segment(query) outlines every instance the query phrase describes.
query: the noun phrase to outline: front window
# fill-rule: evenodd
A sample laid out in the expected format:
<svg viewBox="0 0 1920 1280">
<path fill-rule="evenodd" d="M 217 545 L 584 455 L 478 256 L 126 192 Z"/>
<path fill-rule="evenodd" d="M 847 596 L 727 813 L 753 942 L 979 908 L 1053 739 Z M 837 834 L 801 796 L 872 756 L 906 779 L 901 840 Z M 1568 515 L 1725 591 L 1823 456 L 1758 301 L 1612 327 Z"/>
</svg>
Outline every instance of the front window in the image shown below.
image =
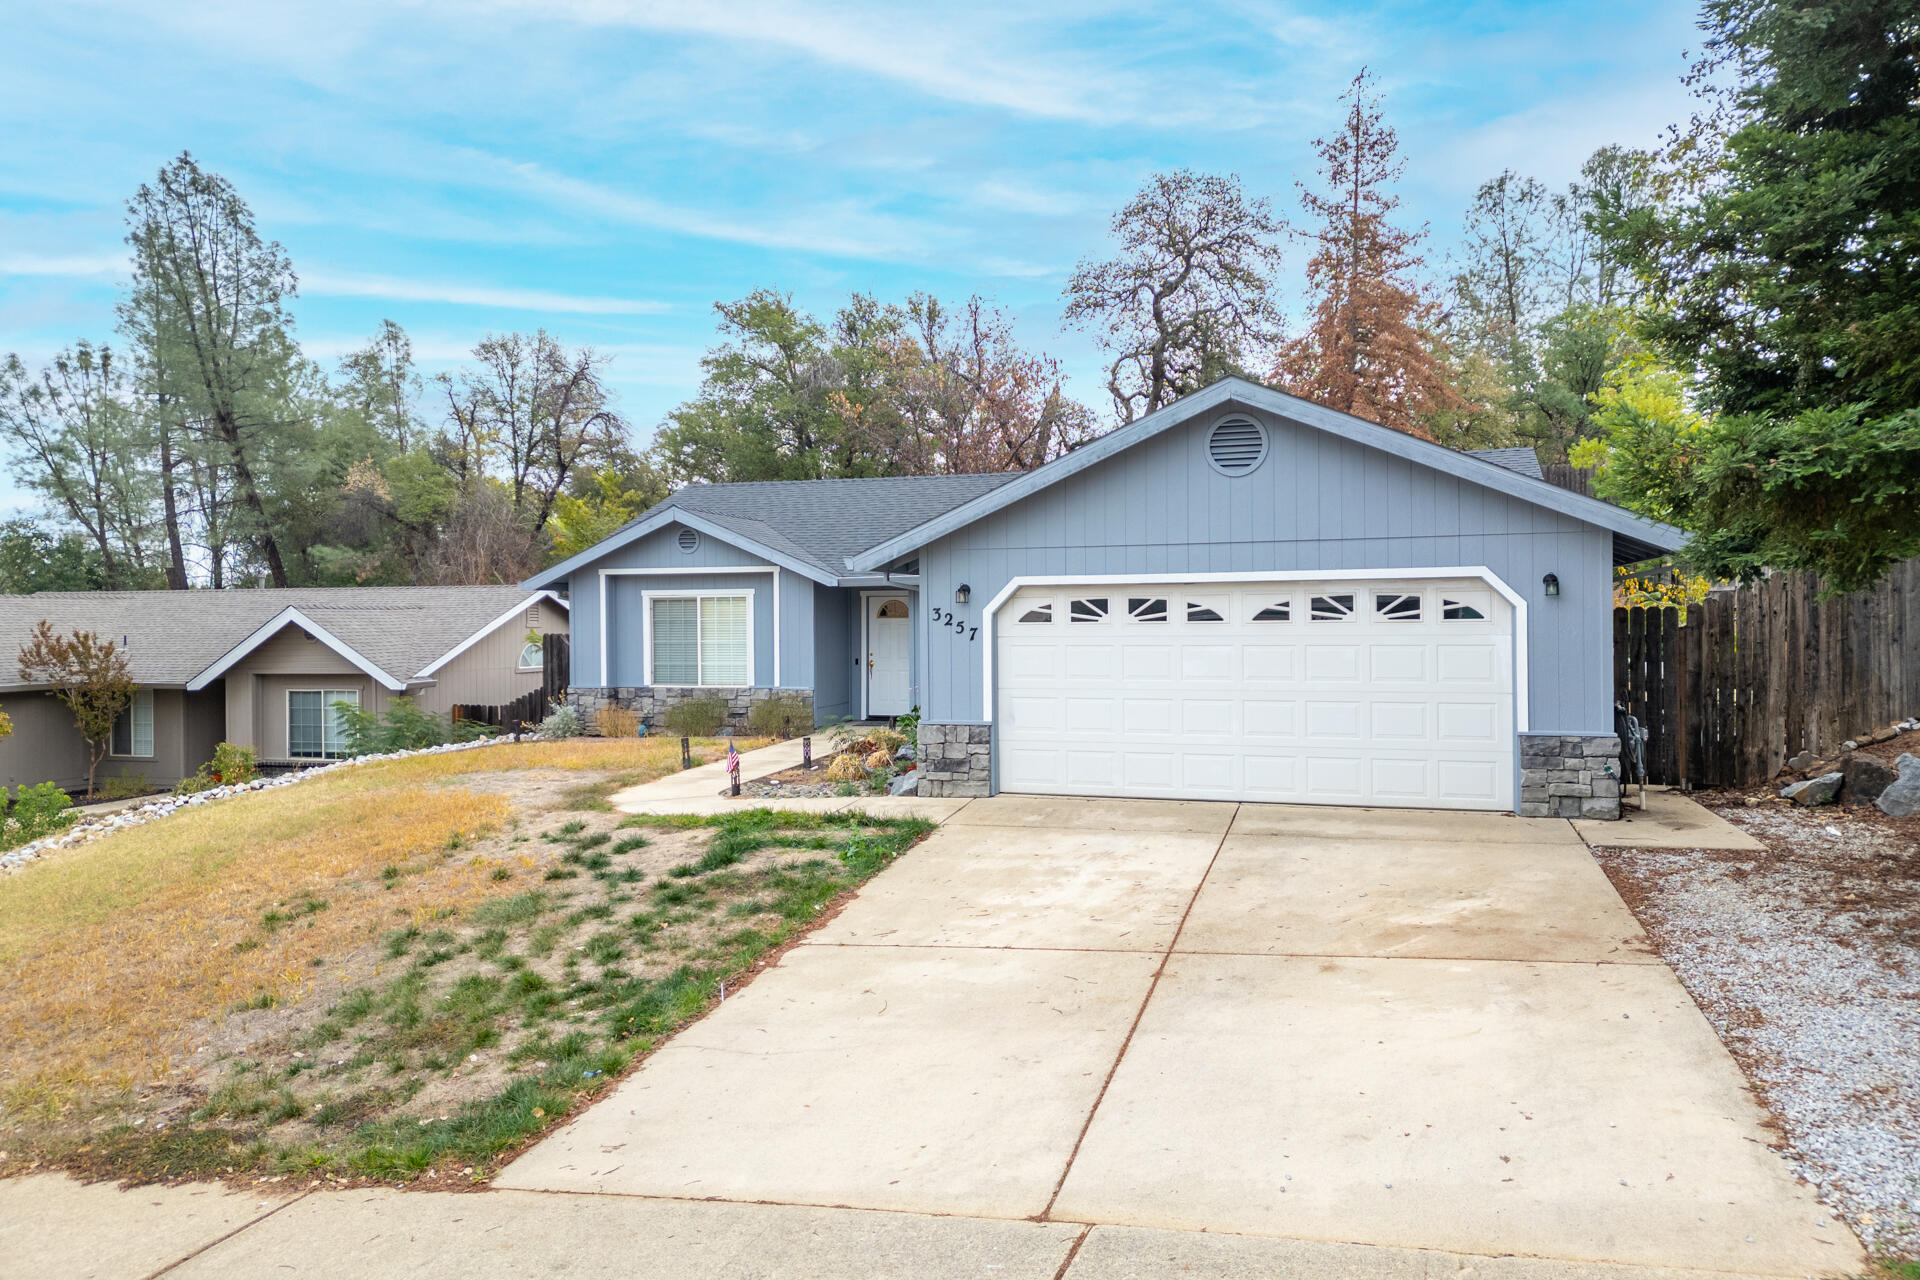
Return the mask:
<svg viewBox="0 0 1920 1280">
<path fill-rule="evenodd" d="M 111 754 L 118 757 L 151 758 L 154 754 L 153 694 L 151 690 L 141 689 L 135 692 L 129 705 L 114 724 L 110 746 Z"/>
<path fill-rule="evenodd" d="M 350 689 L 329 690 L 296 690 L 288 692 L 288 757 L 295 759 L 343 759 L 347 753 L 346 719 L 339 704 L 344 703 L 356 709 L 360 706 L 359 691 Z"/>
<path fill-rule="evenodd" d="M 543 641 L 536 637 L 526 641 L 520 654 L 518 665 L 520 670 L 540 670 L 543 666 Z"/>
<path fill-rule="evenodd" d="M 652 648 L 650 683 L 657 685 L 744 686 L 751 684 L 752 650 L 751 596 L 743 594 L 653 598 L 650 603 Z"/>
</svg>

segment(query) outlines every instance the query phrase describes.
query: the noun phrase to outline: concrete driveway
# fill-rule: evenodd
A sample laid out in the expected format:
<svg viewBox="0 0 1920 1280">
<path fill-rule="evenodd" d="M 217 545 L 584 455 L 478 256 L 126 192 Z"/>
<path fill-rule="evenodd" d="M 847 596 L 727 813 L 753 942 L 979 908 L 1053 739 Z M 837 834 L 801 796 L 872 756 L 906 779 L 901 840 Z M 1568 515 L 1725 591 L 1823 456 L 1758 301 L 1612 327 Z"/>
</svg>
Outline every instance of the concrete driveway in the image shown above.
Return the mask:
<svg viewBox="0 0 1920 1280">
<path fill-rule="evenodd" d="M 999 797 L 970 803 L 774 969 L 673 1040 L 599 1105 L 515 1163 L 495 1183 L 504 1188 L 852 1208 L 1080 1224 L 1178 1230 L 1761 1275 L 1848 1274 L 1864 1268 L 1858 1245 L 1768 1148 L 1764 1121 L 1738 1070 L 1566 822 L 1477 814 Z"/>
</svg>

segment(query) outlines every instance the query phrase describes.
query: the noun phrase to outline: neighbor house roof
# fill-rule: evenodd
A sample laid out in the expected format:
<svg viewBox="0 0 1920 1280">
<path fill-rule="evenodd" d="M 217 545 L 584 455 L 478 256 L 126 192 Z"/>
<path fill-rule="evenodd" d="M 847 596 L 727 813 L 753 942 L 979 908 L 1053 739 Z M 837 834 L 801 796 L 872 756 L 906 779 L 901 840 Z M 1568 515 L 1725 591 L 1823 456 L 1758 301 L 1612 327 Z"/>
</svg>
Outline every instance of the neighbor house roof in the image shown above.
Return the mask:
<svg viewBox="0 0 1920 1280">
<path fill-rule="evenodd" d="M 1468 456 L 1478 458 L 1516 473 L 1536 479 L 1544 479 L 1544 474 L 1535 451 L 1529 447 L 1510 447 L 1467 451 Z"/>
<path fill-rule="evenodd" d="M 1612 532 L 1615 563 L 1634 563 L 1677 549 L 1687 541 L 1684 531 L 1475 457 L 1237 377 L 1227 377 L 963 504 L 931 517 L 851 558 L 854 569 L 874 571 L 972 523 L 1097 464 L 1123 450 L 1217 407 L 1233 407 L 1264 412 L 1383 451 Z"/>
<path fill-rule="evenodd" d="M 849 572 L 848 559 L 878 542 L 910 529 L 932 515 L 960 506 L 1018 478 L 1023 472 L 692 485 L 678 491 L 601 542 L 527 580 L 522 586 L 539 589 L 561 581 L 576 569 L 668 525 L 678 523 L 713 534 L 798 573 L 831 586 Z"/>
<path fill-rule="evenodd" d="M 44 593 L 0 596 L 0 688 L 23 688 L 12 660 L 40 620 L 46 619 L 57 632 L 89 631 L 122 647 L 134 680 L 141 685 L 201 687 L 289 624 L 300 626 L 390 688 L 403 688 L 446 654 L 479 633 L 493 629 L 535 598 L 518 586 L 455 586 Z"/>
</svg>

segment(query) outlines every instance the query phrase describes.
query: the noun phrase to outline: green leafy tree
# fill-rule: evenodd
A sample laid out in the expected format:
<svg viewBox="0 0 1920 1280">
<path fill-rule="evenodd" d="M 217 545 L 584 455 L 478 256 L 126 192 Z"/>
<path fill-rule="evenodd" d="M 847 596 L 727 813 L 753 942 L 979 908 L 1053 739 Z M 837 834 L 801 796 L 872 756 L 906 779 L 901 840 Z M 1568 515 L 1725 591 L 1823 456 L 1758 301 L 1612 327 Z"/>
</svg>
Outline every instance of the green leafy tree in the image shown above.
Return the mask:
<svg viewBox="0 0 1920 1280">
<path fill-rule="evenodd" d="M 31 594 L 47 591 L 83 591 L 104 589 L 107 577 L 97 549 L 78 533 L 51 531 L 32 519 L 18 518 L 0 524 L 0 592 L 11 594 Z"/>
<path fill-rule="evenodd" d="M 94 633 L 80 630 L 65 636 L 55 633 L 48 621 L 40 620 L 27 643 L 20 648 L 17 669 L 22 683 L 44 688 L 70 711 L 89 752 L 87 793 L 94 793 L 98 766 L 110 748 L 113 726 L 130 705 L 137 688 L 130 675 L 127 660 L 112 641 L 101 641 Z"/>
</svg>

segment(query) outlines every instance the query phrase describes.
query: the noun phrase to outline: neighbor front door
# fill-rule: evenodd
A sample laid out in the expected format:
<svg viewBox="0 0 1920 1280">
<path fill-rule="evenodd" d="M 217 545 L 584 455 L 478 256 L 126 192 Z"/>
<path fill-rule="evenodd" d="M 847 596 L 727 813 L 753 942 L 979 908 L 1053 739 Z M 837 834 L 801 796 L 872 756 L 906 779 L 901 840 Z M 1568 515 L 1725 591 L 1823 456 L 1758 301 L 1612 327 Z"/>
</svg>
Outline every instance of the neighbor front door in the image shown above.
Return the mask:
<svg viewBox="0 0 1920 1280">
<path fill-rule="evenodd" d="M 866 629 L 868 649 L 866 663 L 867 685 L 866 714 L 871 717 L 904 715 L 911 709 L 910 659 L 910 623 L 908 601 L 904 596 L 868 596 Z"/>
</svg>

